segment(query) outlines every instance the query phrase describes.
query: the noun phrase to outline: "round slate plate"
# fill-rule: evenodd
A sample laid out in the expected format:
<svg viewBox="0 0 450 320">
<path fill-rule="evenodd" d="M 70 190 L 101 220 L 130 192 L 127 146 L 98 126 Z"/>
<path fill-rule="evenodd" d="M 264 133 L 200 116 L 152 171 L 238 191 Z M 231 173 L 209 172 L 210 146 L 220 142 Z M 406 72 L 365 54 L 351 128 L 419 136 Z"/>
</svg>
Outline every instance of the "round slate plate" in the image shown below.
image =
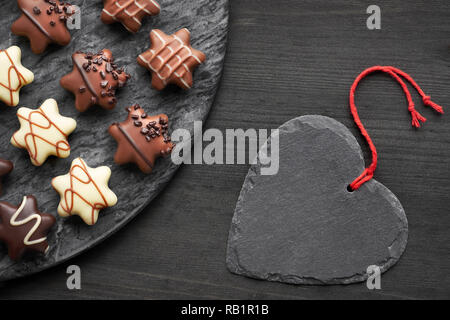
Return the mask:
<svg viewBox="0 0 450 320">
<path fill-rule="evenodd" d="M 120 199 L 116 206 L 102 211 L 98 223 L 92 227 L 86 226 L 77 215 L 67 219 L 57 218 L 57 223 L 49 236 L 50 250 L 46 256 L 28 255 L 21 262 L 13 263 L 6 254 L 6 248 L 0 244 L 0 281 L 11 279 L 37 272 L 62 262 L 98 244 L 123 226 L 141 211 L 163 189 L 178 168 L 169 159 L 160 159 L 151 175 L 144 175 L 133 165 L 119 166 L 112 162 L 117 143 L 107 132 L 108 125 L 116 121 L 123 121 L 127 115 L 124 108 L 137 102 L 151 114 L 165 113 L 169 116 L 171 129 L 184 128 L 192 130 L 194 121 L 205 120 L 213 101 L 220 79 L 226 47 L 228 20 L 228 0 L 159 0 L 162 10 L 159 16 L 145 18 L 141 30 L 136 34 L 130 34 L 121 24 L 105 25 L 99 19 L 103 6 L 101 1 L 83 1 L 72 0 L 72 4 L 81 7 L 81 29 L 72 31 L 72 42 L 66 47 L 50 46 L 44 54 L 37 56 L 32 53 L 27 39 L 10 34 L 9 27 L 21 14 L 15 1 L 5 1 L 0 12 L 0 22 L 4 27 L 0 33 L 0 48 L 5 49 L 12 45 L 18 45 L 22 50 L 22 64 L 35 73 L 35 81 L 22 89 L 19 106 L 37 108 L 48 98 L 56 98 L 62 115 L 75 118 L 78 123 L 77 130 L 68 138 L 72 148 L 71 158 L 63 159 L 51 158 L 41 167 L 33 167 L 25 150 L 14 148 L 9 141 L 11 136 L 19 127 L 15 108 L 8 107 L 0 102 L 0 157 L 11 160 L 15 163 L 15 170 L 4 182 L 4 193 L 0 199 L 18 205 L 24 195 L 32 194 L 37 197 L 40 211 L 56 215 L 59 197 L 50 184 L 53 177 L 67 173 L 74 158 L 81 157 L 92 167 L 107 165 L 112 169 L 111 188 Z M 97 52 L 105 47 L 111 50 L 118 65 L 123 65 L 132 77 L 127 86 L 118 91 L 118 104 L 115 110 L 109 111 L 96 107 L 82 114 L 75 110 L 73 95 L 59 86 L 59 79 L 72 70 L 71 54 L 77 50 Z M 171 86 L 162 92 L 151 89 L 151 74 L 136 63 L 136 57 L 150 47 L 149 33 L 154 27 L 171 34 L 186 26 L 191 32 L 192 46 L 206 53 L 207 61 L 197 69 L 194 75 L 194 88 L 187 92 Z"/>
</svg>

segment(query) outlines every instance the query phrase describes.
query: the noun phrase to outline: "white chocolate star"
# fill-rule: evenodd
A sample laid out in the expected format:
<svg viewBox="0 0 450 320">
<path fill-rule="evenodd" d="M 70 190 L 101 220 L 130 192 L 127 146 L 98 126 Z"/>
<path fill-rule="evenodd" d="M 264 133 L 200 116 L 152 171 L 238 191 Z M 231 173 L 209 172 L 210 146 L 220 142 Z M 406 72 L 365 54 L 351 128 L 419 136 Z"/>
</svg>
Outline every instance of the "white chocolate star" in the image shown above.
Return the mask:
<svg viewBox="0 0 450 320">
<path fill-rule="evenodd" d="M 12 46 L 6 50 L 0 50 L 0 100 L 7 104 L 9 106 L 17 106 L 19 102 L 19 92 L 22 87 L 31 83 L 34 79 L 34 74 L 29 70 L 24 67 L 21 63 L 21 49 L 16 46 Z"/>
<path fill-rule="evenodd" d="M 21 127 L 11 138 L 11 143 L 16 147 L 26 149 L 30 155 L 31 161 L 35 166 L 41 166 L 49 156 L 54 155 L 60 158 L 67 158 L 70 154 L 70 146 L 67 140 L 68 135 L 72 133 L 75 129 L 77 124 L 74 119 L 66 117 L 60 115 L 57 103 L 54 99 L 48 99 L 43 103 L 41 107 L 36 110 L 23 107 L 18 110 L 17 114 Z"/>
<path fill-rule="evenodd" d="M 97 222 L 99 211 L 104 208 L 114 206 L 118 200 L 114 192 L 109 189 L 108 184 L 111 175 L 111 171 L 109 167 L 104 166 L 96 168 L 89 168 L 82 158 L 77 158 L 72 163 L 71 168 L 69 173 L 65 175 L 56 177 L 52 181 L 52 187 L 60 194 L 61 200 L 58 207 L 58 213 L 61 217 L 65 217 L 73 215 L 79 215 L 87 225 L 93 225 Z"/>
</svg>

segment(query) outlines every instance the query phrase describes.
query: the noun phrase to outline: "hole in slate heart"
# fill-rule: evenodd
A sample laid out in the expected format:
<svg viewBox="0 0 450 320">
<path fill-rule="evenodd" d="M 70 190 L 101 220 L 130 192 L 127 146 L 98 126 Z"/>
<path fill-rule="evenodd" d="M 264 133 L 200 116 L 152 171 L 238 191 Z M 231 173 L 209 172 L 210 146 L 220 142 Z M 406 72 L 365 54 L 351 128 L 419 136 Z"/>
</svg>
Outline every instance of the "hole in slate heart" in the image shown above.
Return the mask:
<svg viewBox="0 0 450 320">
<path fill-rule="evenodd" d="M 351 193 L 355 192 L 354 191 L 351 187 L 350 183 L 347 187 L 347 191 Z"/>
</svg>

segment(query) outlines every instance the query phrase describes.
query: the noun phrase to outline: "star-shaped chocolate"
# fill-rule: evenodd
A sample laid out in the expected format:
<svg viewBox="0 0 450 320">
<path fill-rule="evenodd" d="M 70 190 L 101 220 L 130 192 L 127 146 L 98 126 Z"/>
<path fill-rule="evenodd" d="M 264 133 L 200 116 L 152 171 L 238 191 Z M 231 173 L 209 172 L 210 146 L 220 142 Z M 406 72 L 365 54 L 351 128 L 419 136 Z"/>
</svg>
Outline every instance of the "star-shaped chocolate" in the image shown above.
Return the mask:
<svg viewBox="0 0 450 320">
<path fill-rule="evenodd" d="M 73 67 L 73 71 L 67 75 L 63 77 L 60 81 L 61 86 L 74 94 L 76 98 L 75 105 L 77 110 L 83 112 L 95 105 L 99 105 L 103 108 L 109 110 L 114 108 L 117 104 L 116 93 L 116 89 L 124 86 L 130 77 L 124 70 L 114 63 L 114 59 L 110 50 L 105 49 L 95 54 L 91 53 L 76 52 L 72 55 Z"/>
<path fill-rule="evenodd" d="M 193 70 L 207 59 L 204 53 L 191 47 L 190 42 L 190 32 L 184 28 L 174 34 L 169 36 L 160 30 L 152 30 L 150 34 L 150 39 L 152 44 L 150 49 L 141 54 L 137 59 L 138 63 L 152 72 L 152 84 L 155 89 L 160 90 L 164 89 L 168 84 L 173 83 L 184 89 L 190 89 L 193 84 Z"/>
<path fill-rule="evenodd" d="M 5 50 L 0 50 L 0 101 L 2 101 L 9 106 L 17 106 L 19 102 L 19 95 L 21 88 L 33 82 L 34 78 L 34 74 L 23 66 L 21 62 L 22 53 L 20 48 L 16 46 L 12 46 Z"/>
<path fill-rule="evenodd" d="M 101 19 L 105 24 L 111 24 L 119 21 L 129 32 L 135 33 L 139 30 L 142 24 L 141 22 L 144 17 L 158 15 L 160 12 L 160 5 L 154 0 L 104 0 L 104 8 L 102 12 Z"/>
<path fill-rule="evenodd" d="M 111 171 L 109 167 L 105 166 L 94 168 L 89 167 L 84 160 L 80 158 L 75 158 L 72 162 L 70 170 L 68 174 L 56 177 L 52 181 L 53 188 L 60 194 L 61 200 L 57 209 L 58 213 L 61 217 L 67 217 L 73 215 L 79 215 L 87 225 L 93 225 L 97 222 L 100 211 L 105 208 L 113 206 L 118 202 L 117 197 L 108 185 L 111 175 Z"/>
<path fill-rule="evenodd" d="M 0 159 L 0 196 L 2 193 L 2 178 L 9 174 L 13 170 L 14 166 L 12 162 L 8 160 Z"/>
<path fill-rule="evenodd" d="M 57 103 L 54 99 L 47 99 L 39 108 L 35 110 L 23 107 L 18 110 L 17 114 L 20 124 L 20 129 L 11 137 L 11 142 L 15 147 L 27 150 L 33 165 L 40 166 L 44 163 L 49 156 L 53 155 L 61 158 L 65 158 L 69 157 L 71 148 L 68 142 L 68 137 L 75 129 L 77 124 L 74 119 L 60 115 Z"/>
<path fill-rule="evenodd" d="M 169 155 L 174 147 L 168 132 L 168 117 L 163 114 L 155 116 L 150 116 L 146 114 L 143 108 L 137 105 L 127 108 L 128 116 L 124 122 L 111 124 L 109 132 L 119 144 L 114 158 L 115 162 L 120 165 L 128 163 L 136 163 L 143 173 L 151 173 L 157 158 Z"/>
<path fill-rule="evenodd" d="M 28 37 L 30 41 L 32 51 L 36 54 L 43 53 L 50 43 L 55 43 L 62 46 L 68 45 L 71 40 L 71 36 L 66 26 L 66 22 L 72 11 L 72 8 L 70 4 L 56 0 L 17 0 L 18 5 L 22 13 L 19 19 L 14 22 L 11 29 L 14 34 Z"/>
<path fill-rule="evenodd" d="M 20 206 L 15 206 L 6 202 L 0 202 L 0 240 L 7 244 L 9 257 L 13 260 L 19 260 L 26 251 L 35 251 L 45 253 L 48 251 L 49 247 L 47 240 L 47 234 L 57 220 L 51 214 L 42 213 L 38 210 L 36 197 L 32 196 L 25 196 Z"/>
</svg>

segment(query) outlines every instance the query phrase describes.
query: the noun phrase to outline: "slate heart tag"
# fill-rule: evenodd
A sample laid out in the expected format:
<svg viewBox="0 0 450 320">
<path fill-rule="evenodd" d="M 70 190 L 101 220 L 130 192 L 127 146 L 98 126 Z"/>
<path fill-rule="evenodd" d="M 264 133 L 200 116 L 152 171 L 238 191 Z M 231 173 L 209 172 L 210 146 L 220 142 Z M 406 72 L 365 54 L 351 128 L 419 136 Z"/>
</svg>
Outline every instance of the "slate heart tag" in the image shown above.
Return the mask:
<svg viewBox="0 0 450 320">
<path fill-rule="evenodd" d="M 347 186 L 365 169 L 362 151 L 356 139 L 344 125 L 333 119 L 322 116 L 303 116 L 289 121 L 279 128 L 279 173 L 273 176 L 260 175 L 261 162 L 251 167 L 244 183 L 235 211 L 229 236 L 227 258 L 228 269 L 233 273 L 259 279 L 296 284 L 347 284 L 367 280 L 367 267 L 377 265 L 383 273 L 396 263 L 404 251 L 407 243 L 408 225 L 404 211 L 399 201 L 391 191 L 373 179 L 354 192 L 348 191 Z M 270 139 L 266 146 L 270 149 Z"/>
</svg>

